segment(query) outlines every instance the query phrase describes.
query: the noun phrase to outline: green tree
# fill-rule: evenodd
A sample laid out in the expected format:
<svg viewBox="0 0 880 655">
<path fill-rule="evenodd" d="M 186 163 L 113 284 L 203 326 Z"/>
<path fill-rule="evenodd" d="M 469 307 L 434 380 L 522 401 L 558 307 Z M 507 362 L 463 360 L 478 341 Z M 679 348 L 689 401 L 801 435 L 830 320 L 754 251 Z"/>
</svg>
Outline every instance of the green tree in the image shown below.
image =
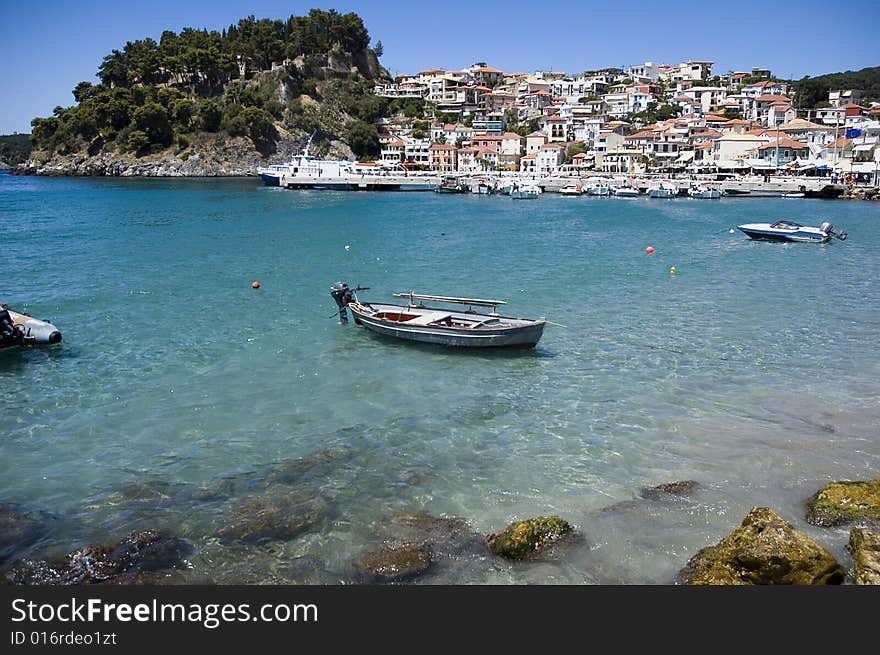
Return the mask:
<svg viewBox="0 0 880 655">
<path fill-rule="evenodd" d="M 129 133 L 127 141 L 127 146 L 129 150 L 136 153 L 140 153 L 150 145 L 150 137 L 144 132 L 140 130 L 134 130 Z"/>
<path fill-rule="evenodd" d="M 586 149 L 583 143 L 577 142 L 566 147 L 564 158 L 564 163 L 567 164 L 571 163 L 573 161 L 573 157 L 577 154 L 585 153 Z"/>
<path fill-rule="evenodd" d="M 350 123 L 346 130 L 346 141 L 354 153 L 360 158 L 366 156 L 374 156 L 380 153 L 378 133 L 374 126 L 363 121 L 355 120 Z"/>
<path fill-rule="evenodd" d="M 377 58 L 382 56 L 384 54 L 384 50 L 383 45 L 381 40 L 380 40 L 378 41 L 377 41 L 375 46 L 373 49 L 375 54 Z"/>
<path fill-rule="evenodd" d="M 173 133 L 167 110 L 160 103 L 149 101 L 134 110 L 132 122 L 135 130 L 141 131 L 147 135 L 151 144 L 163 146 L 167 146 L 171 144 Z"/>
<path fill-rule="evenodd" d="M 220 129 L 222 118 L 222 112 L 220 106 L 215 99 L 209 98 L 201 103 L 198 107 L 197 113 L 199 124 L 204 131 L 211 132 L 216 132 Z"/>
<path fill-rule="evenodd" d="M 259 148 L 263 148 L 268 145 L 273 143 L 277 137 L 277 133 L 273 121 L 273 117 L 267 111 L 252 106 L 241 109 L 240 116 L 247 128 L 248 134 L 254 143 Z"/>
</svg>

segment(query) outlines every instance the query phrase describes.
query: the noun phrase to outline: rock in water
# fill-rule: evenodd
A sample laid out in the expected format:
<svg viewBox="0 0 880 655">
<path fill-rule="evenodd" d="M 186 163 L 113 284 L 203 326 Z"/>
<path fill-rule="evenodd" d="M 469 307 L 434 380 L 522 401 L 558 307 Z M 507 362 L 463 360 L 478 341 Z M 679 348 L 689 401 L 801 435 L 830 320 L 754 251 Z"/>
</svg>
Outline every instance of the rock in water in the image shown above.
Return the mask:
<svg viewBox="0 0 880 655">
<path fill-rule="evenodd" d="M 395 546 L 385 546 L 365 554 L 355 563 L 356 567 L 369 582 L 397 582 L 415 577 L 426 572 L 432 564 L 431 549 L 422 545 L 410 544 Z"/>
<path fill-rule="evenodd" d="M 702 585 L 796 584 L 801 585 L 839 584 L 844 580 L 845 570 L 834 558 L 829 551 L 795 529 L 769 508 L 753 508 L 740 526 L 715 546 L 701 549 L 678 575 L 683 584 Z"/>
<path fill-rule="evenodd" d="M 656 500 L 670 495 L 679 496 L 686 496 L 699 486 L 697 482 L 692 480 L 680 481 L 658 485 L 654 487 L 645 487 L 641 489 L 640 494 L 642 498 Z"/>
<path fill-rule="evenodd" d="M 0 563 L 15 556 L 16 552 L 30 545 L 46 533 L 46 525 L 37 514 L 15 504 L 0 503 Z"/>
<path fill-rule="evenodd" d="M 321 499 L 298 499 L 283 495 L 257 496 L 244 499 L 235 506 L 225 517 L 226 524 L 220 529 L 218 535 L 223 541 L 238 540 L 254 544 L 260 544 L 272 541 L 281 541 L 291 539 L 322 522 L 330 510 L 330 505 Z"/>
<path fill-rule="evenodd" d="M 565 520 L 557 516 L 538 517 L 512 523 L 501 533 L 491 534 L 486 537 L 487 544 L 494 554 L 513 560 L 522 560 L 534 557 L 556 543 L 563 537 L 574 532 L 574 528 Z"/>
<path fill-rule="evenodd" d="M 70 553 L 62 561 L 26 560 L 16 563 L 6 578 L 14 584 L 33 585 L 72 585 L 105 583 L 117 581 L 122 574 L 134 575 L 141 571 L 153 571 L 182 565 L 184 555 L 191 551 L 191 547 L 183 540 L 151 530 L 144 530 L 131 533 L 124 539 L 113 546 L 87 546 Z"/>
<path fill-rule="evenodd" d="M 817 526 L 830 527 L 860 520 L 880 521 L 880 479 L 866 481 L 856 481 L 852 482 L 840 481 L 828 484 L 821 488 L 808 502 L 807 522 Z"/>
<path fill-rule="evenodd" d="M 850 538 L 846 548 L 852 553 L 854 567 L 853 572 L 855 585 L 880 585 L 880 534 L 863 528 L 853 528 L 850 533 Z"/>
</svg>

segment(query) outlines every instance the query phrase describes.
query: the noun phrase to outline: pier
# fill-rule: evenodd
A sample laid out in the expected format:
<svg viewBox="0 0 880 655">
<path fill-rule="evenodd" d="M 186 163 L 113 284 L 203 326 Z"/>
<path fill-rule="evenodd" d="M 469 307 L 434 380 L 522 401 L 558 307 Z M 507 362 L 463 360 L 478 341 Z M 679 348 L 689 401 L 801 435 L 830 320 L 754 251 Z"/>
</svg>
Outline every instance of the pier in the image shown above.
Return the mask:
<svg viewBox="0 0 880 655">
<path fill-rule="evenodd" d="M 278 185 L 287 189 L 315 189 L 349 191 L 434 191 L 444 177 L 455 177 L 468 189 L 487 188 L 493 193 L 510 184 L 533 184 L 539 186 L 543 192 L 558 193 L 566 186 L 581 185 L 584 189 L 597 180 L 602 180 L 612 187 L 627 184 L 636 188 L 644 195 L 650 186 L 660 180 L 669 180 L 678 187 L 679 195 L 686 196 L 691 184 L 701 184 L 721 190 L 724 197 L 779 197 L 793 193 L 803 193 L 806 198 L 837 198 L 847 191 L 844 185 L 831 182 L 830 178 L 792 177 L 769 177 L 748 176 L 719 180 L 711 175 L 697 175 L 685 177 L 640 177 L 621 175 L 600 175 L 586 171 L 582 174 L 553 175 L 537 176 L 525 173 L 505 172 L 469 173 L 442 173 L 418 171 L 405 173 L 393 172 L 357 175 L 325 176 L 282 176 Z"/>
</svg>

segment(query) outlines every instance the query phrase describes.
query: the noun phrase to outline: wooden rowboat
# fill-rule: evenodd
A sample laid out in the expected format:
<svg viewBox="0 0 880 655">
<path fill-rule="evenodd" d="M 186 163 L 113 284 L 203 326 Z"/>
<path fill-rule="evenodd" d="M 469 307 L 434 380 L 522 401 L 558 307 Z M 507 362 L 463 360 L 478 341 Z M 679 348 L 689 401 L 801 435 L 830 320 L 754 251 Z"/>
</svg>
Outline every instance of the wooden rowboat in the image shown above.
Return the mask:
<svg viewBox="0 0 880 655">
<path fill-rule="evenodd" d="M 355 294 L 364 288 L 352 289 L 340 282 L 331 286 L 331 293 L 338 304 L 341 322 L 347 322 L 347 309 L 352 311 L 355 323 L 379 334 L 400 339 L 458 347 L 534 347 L 541 338 L 546 320 L 518 318 L 499 315 L 496 310 L 498 306 L 507 304 L 506 301 L 406 293 L 394 293 L 394 297 L 408 300 L 406 304 L 360 302 Z M 425 302 L 466 305 L 467 310 L 454 310 L 427 306 Z M 478 313 L 473 307 L 491 307 L 490 313 Z"/>
</svg>

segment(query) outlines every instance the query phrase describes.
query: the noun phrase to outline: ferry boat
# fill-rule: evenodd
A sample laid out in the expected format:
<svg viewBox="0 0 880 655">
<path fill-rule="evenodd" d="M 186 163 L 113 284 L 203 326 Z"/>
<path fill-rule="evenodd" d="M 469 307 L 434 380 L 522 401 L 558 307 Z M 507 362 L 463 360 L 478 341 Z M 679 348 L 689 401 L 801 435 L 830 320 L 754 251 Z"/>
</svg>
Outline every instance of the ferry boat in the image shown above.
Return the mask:
<svg viewBox="0 0 880 655">
<path fill-rule="evenodd" d="M 287 163 L 274 164 L 266 167 L 258 168 L 257 172 L 266 186 L 288 186 L 295 185 L 300 182 L 312 187 L 319 185 L 325 180 L 330 185 L 330 180 L 354 176 L 357 163 L 347 160 L 325 160 L 314 157 L 309 153 L 314 135 L 313 133 L 302 152 Z"/>
</svg>

